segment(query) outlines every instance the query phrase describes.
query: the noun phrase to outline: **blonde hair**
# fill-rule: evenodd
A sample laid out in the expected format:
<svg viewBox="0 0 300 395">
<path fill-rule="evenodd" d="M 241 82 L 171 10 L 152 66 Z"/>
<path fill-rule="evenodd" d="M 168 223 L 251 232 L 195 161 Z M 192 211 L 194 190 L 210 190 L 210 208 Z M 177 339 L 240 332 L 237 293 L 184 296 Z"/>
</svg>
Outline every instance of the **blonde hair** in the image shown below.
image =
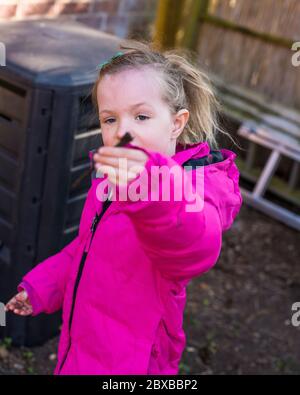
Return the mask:
<svg viewBox="0 0 300 395">
<path fill-rule="evenodd" d="M 149 66 L 158 72 L 159 80 L 161 83 L 163 99 L 169 107 L 172 114 L 176 113 L 181 109 L 187 109 L 190 113 L 189 118 L 182 132 L 178 138 L 177 142 L 184 145 L 207 141 L 211 148 L 218 149 L 218 144 L 216 140 L 216 131 L 223 133 L 232 138 L 228 133 L 222 130 L 218 124 L 217 117 L 220 105 L 216 98 L 212 86 L 208 77 L 193 60 L 193 52 L 186 49 L 170 49 L 163 52 L 155 48 L 155 44 L 144 41 L 131 39 L 121 41 L 120 48 L 123 54 L 111 60 L 100 69 L 97 79 L 92 89 L 92 101 L 98 113 L 97 92 L 98 84 L 105 74 L 114 74 L 126 68 L 131 68 L 135 69 Z"/>
</svg>

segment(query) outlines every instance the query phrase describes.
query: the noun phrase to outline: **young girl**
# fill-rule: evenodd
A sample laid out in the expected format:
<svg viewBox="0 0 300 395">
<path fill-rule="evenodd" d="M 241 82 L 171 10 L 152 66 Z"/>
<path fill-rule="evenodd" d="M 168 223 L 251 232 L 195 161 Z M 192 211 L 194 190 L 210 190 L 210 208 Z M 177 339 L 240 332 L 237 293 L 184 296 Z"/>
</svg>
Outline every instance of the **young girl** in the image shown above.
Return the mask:
<svg viewBox="0 0 300 395">
<path fill-rule="evenodd" d="M 99 117 L 104 145 L 93 157 L 96 169 L 106 177 L 93 179 L 84 205 L 77 237 L 59 252 L 43 261 L 26 274 L 18 287 L 18 294 L 7 303 L 6 308 L 17 314 L 35 316 L 42 312 L 50 314 L 62 308 L 63 320 L 58 351 L 58 361 L 54 374 L 177 374 L 180 360 L 186 341 L 183 329 L 183 314 L 186 301 L 186 287 L 191 279 L 206 272 L 216 263 L 221 250 L 222 232 L 229 229 L 240 209 L 242 201 L 238 183 L 239 173 L 234 161 L 236 154 L 226 149 L 218 149 L 214 132 L 219 129 L 215 119 L 217 102 L 208 79 L 193 62 L 173 50 L 162 52 L 145 43 L 127 40 L 119 53 L 102 65 L 92 93 Z M 139 200 L 130 198 L 129 187 L 151 173 L 154 167 L 177 171 L 174 177 L 160 177 L 153 190 L 169 185 L 170 199 L 151 199 L 151 182 L 144 182 L 150 188 L 145 198 Z M 115 147 L 127 132 L 134 138 L 125 147 Z M 188 206 L 193 197 L 204 204 L 190 210 Z M 106 180 L 110 186 L 111 200 L 104 201 L 107 196 L 107 188 L 101 188 Z M 184 191 L 180 200 L 173 196 L 179 191 Z M 121 193 L 127 192 L 126 199 L 120 198 Z M 202 177 L 194 176 L 200 168 Z"/>
</svg>

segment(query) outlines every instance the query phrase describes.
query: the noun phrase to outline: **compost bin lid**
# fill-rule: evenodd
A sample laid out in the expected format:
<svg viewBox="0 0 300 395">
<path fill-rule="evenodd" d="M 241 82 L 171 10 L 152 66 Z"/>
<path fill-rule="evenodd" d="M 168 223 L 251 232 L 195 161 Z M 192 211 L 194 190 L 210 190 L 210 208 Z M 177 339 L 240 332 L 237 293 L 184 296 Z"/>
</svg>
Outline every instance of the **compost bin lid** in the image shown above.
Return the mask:
<svg viewBox="0 0 300 395">
<path fill-rule="evenodd" d="M 90 84 L 97 78 L 97 65 L 111 57 L 119 48 L 120 38 L 94 29 L 74 21 L 58 20 L 44 20 L 5 22 L 0 22 L 0 40 L 6 47 L 6 66 L 0 67 L 6 71 L 16 73 L 21 77 L 29 80 L 31 85 L 62 87 Z"/>
</svg>

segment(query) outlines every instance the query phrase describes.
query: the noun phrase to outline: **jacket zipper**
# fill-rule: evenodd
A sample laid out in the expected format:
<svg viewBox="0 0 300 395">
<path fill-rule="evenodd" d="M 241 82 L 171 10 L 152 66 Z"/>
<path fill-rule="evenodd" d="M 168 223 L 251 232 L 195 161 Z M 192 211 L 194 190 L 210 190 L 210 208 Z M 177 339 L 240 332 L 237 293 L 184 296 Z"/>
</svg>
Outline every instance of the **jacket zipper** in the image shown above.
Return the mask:
<svg viewBox="0 0 300 395">
<path fill-rule="evenodd" d="M 84 249 L 77 274 L 75 283 L 73 291 L 72 304 L 68 325 L 69 327 L 69 342 L 68 347 L 62 362 L 59 369 L 58 373 L 60 373 L 65 362 L 71 346 L 71 329 L 72 323 L 75 304 L 79 283 L 81 278 L 86 258 L 90 248 L 92 240 L 98 225 L 100 221 L 111 202 L 109 199 L 103 202 L 102 209 L 100 213 L 96 213 L 93 219 L 90 229 L 91 233 L 87 243 L 88 247 Z"/>
</svg>

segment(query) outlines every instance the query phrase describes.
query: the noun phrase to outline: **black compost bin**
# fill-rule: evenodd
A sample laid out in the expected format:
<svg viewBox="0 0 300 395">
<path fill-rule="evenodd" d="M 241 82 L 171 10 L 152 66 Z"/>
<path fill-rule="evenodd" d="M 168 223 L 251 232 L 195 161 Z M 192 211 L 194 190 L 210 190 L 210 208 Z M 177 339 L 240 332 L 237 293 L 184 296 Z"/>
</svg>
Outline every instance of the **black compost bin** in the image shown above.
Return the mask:
<svg viewBox="0 0 300 395">
<path fill-rule="evenodd" d="M 0 42 L 4 43 L 6 48 L 6 66 L 0 67 L 0 301 L 4 303 L 17 292 L 16 288 L 23 275 L 38 263 L 56 253 L 76 236 L 81 213 L 90 181 L 89 177 L 77 187 L 72 189 L 72 184 L 89 166 L 88 151 L 102 144 L 97 116 L 92 117 L 92 105 L 89 93 L 97 74 L 97 65 L 110 57 L 118 50 L 120 41 L 117 37 L 97 31 L 75 22 L 62 22 L 47 20 L 37 21 L 5 22 L 0 24 Z M 61 311 L 51 315 L 44 314 L 34 317 L 20 317 L 8 312 L 6 327 L 0 327 L 0 337 L 11 337 L 14 345 L 38 345 L 58 333 L 61 322 Z"/>
</svg>

